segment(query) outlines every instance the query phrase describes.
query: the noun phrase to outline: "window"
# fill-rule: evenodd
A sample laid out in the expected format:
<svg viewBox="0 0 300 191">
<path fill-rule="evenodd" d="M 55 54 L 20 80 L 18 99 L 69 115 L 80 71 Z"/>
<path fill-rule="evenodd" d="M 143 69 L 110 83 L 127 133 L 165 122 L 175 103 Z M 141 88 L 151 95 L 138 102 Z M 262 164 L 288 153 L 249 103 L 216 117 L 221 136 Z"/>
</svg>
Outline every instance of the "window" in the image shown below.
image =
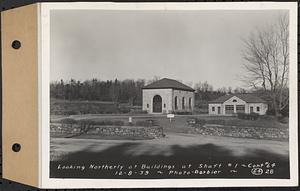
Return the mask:
<svg viewBox="0 0 300 191">
<path fill-rule="evenodd" d="M 236 105 L 236 112 L 239 113 L 245 113 L 245 105 Z"/>
<path fill-rule="evenodd" d="M 212 107 L 212 111 L 214 112 L 215 111 L 215 107 Z"/>
<path fill-rule="evenodd" d="M 189 98 L 189 109 L 192 109 L 192 98 Z"/>
<path fill-rule="evenodd" d="M 149 104 L 147 104 L 147 108 L 149 108 Z"/>
<path fill-rule="evenodd" d="M 184 111 L 185 107 L 185 99 L 186 98 L 182 97 L 182 108 Z"/>
<path fill-rule="evenodd" d="M 257 112 L 260 112 L 260 107 L 255 108 L 257 109 Z"/>
<path fill-rule="evenodd" d="M 253 111 L 253 106 L 251 106 L 250 109 L 250 113 L 254 112 Z"/>
<path fill-rule="evenodd" d="M 177 96 L 175 96 L 175 102 L 174 100 L 175 104 L 175 110 L 179 109 L 178 108 L 178 103 Z"/>
<path fill-rule="evenodd" d="M 164 108 L 166 108 L 166 104 L 164 102 Z"/>
<path fill-rule="evenodd" d="M 231 102 L 237 102 L 237 100 L 235 99 Z"/>
<path fill-rule="evenodd" d="M 233 114 L 234 112 L 234 105 L 225 105 L 225 114 Z"/>
</svg>

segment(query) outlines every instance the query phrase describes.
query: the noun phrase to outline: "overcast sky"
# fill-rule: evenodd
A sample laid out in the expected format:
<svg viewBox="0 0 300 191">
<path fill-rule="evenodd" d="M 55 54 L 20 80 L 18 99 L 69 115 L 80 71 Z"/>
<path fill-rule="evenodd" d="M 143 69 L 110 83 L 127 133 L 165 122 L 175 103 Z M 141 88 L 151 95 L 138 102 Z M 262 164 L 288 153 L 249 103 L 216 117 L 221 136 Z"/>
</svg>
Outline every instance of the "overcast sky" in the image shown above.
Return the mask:
<svg viewBox="0 0 300 191">
<path fill-rule="evenodd" d="M 237 78 L 242 72 L 243 60 L 241 56 L 242 43 L 240 39 L 246 37 L 254 30 L 271 24 L 277 17 L 279 11 L 181 11 L 117 11 L 89 10 L 53 10 L 51 14 L 51 80 L 70 79 L 83 80 L 97 78 L 102 80 L 127 79 L 144 79 L 149 80 L 156 76 L 177 79 L 183 82 L 196 83 L 200 81 L 208 81 L 215 89 L 225 86 L 238 87 L 243 84 Z"/>
</svg>

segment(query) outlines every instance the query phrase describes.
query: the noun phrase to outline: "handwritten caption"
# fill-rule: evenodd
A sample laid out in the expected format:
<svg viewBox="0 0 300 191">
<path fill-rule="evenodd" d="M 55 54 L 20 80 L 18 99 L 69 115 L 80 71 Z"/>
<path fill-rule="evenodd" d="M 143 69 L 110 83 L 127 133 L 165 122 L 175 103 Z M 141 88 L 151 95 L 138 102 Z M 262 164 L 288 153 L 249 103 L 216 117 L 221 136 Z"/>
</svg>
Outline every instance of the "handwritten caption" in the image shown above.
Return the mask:
<svg viewBox="0 0 300 191">
<path fill-rule="evenodd" d="M 186 164 L 142 164 L 107 164 L 109 163 L 94 164 L 94 163 L 82 165 L 74 164 L 57 164 L 57 170 L 68 171 L 66 170 L 77 171 L 83 171 L 81 172 L 90 171 L 101 171 L 102 173 L 109 174 L 116 177 L 136 177 L 140 176 L 147 177 L 182 177 L 208 176 L 212 177 L 226 174 L 231 175 L 237 175 L 242 172 L 242 173 L 246 173 L 252 176 L 263 176 L 272 175 L 276 173 L 276 163 L 267 161 L 260 163 L 230 163 L 232 162 L 224 163 L 215 163 L 209 164 L 205 163 L 193 164 L 188 163 Z"/>
</svg>

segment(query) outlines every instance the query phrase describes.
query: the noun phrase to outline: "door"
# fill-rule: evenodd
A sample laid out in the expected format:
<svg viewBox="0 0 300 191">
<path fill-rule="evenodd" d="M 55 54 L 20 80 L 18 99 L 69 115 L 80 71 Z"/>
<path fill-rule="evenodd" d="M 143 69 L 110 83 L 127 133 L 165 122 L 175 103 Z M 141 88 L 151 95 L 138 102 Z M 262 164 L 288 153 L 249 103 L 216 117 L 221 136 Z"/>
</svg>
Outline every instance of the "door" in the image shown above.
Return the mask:
<svg viewBox="0 0 300 191">
<path fill-rule="evenodd" d="M 156 113 L 161 113 L 162 111 L 162 100 L 161 96 L 157 95 L 153 97 L 153 112 Z"/>
<path fill-rule="evenodd" d="M 253 107 L 251 105 L 250 109 L 250 113 L 253 113 Z"/>
<path fill-rule="evenodd" d="M 218 107 L 218 114 L 221 114 L 221 107 Z"/>
<path fill-rule="evenodd" d="M 230 115 L 234 113 L 234 105 L 225 105 L 225 114 L 229 114 Z"/>
<path fill-rule="evenodd" d="M 245 113 L 245 105 L 236 105 L 236 113 Z"/>
</svg>

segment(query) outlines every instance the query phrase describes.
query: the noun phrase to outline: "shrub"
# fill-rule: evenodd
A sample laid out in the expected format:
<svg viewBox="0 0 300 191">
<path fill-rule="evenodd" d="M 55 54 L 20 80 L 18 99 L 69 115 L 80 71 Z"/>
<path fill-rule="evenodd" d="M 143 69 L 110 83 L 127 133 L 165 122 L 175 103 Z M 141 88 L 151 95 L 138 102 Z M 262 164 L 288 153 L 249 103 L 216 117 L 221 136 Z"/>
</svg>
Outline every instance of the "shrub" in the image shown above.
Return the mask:
<svg viewBox="0 0 300 191">
<path fill-rule="evenodd" d="M 79 120 L 78 123 L 80 126 L 84 127 L 85 126 L 89 126 L 97 124 L 95 123 L 97 122 L 87 119 L 81 119 L 83 120 Z"/>
<path fill-rule="evenodd" d="M 187 123 L 189 126 L 193 126 L 196 125 L 196 118 L 189 118 L 188 120 L 187 118 Z"/>
<path fill-rule="evenodd" d="M 212 119 L 210 120 L 206 123 L 212 124 L 225 125 L 227 124 L 226 121 L 227 120 L 221 119 Z"/>
<path fill-rule="evenodd" d="M 117 121 L 113 121 L 113 125 L 119 126 L 123 126 L 124 125 L 124 121 L 119 120 Z"/>
<path fill-rule="evenodd" d="M 115 121 L 111 120 L 105 120 L 101 121 L 96 121 L 95 120 L 94 125 L 104 125 L 102 126 L 109 125 L 113 125 L 120 126 L 124 125 L 124 121 L 118 120 Z"/>
<path fill-rule="evenodd" d="M 259 118 L 259 114 L 253 112 L 249 114 L 250 118 L 250 120 L 257 120 Z"/>
<path fill-rule="evenodd" d="M 267 115 L 275 115 L 275 111 L 272 109 L 268 108 L 268 110 L 266 112 Z"/>
<path fill-rule="evenodd" d="M 243 113 L 237 113 L 237 118 L 242 119 L 246 119 L 247 118 L 247 114 Z"/>
<path fill-rule="evenodd" d="M 261 115 L 259 118 L 263 120 L 276 120 L 275 116 L 269 115 Z"/>
<path fill-rule="evenodd" d="M 87 132 L 91 127 L 91 126 L 95 124 L 95 122 L 87 119 L 81 119 L 83 120 L 79 120 L 78 122 L 80 129 L 81 133 L 83 132 Z"/>
<path fill-rule="evenodd" d="M 280 112 L 283 117 L 288 117 L 289 115 L 289 105 L 287 105 L 287 106 L 283 108 Z"/>
<path fill-rule="evenodd" d="M 76 111 L 62 111 L 61 113 L 64 115 L 76 115 L 81 113 L 77 111 Z"/>
<path fill-rule="evenodd" d="M 196 119 L 196 124 L 203 125 L 205 125 L 207 123 L 205 119 Z"/>
<path fill-rule="evenodd" d="M 248 120 L 257 120 L 259 116 L 259 114 L 253 112 L 249 114 L 243 113 L 238 113 L 237 116 L 239 119 Z"/>
<path fill-rule="evenodd" d="M 88 130 L 87 129 L 91 128 L 91 127 L 96 125 L 103 126 L 109 126 L 107 125 L 116 126 L 120 126 L 124 125 L 124 121 L 118 120 L 115 121 L 111 120 L 95 121 L 87 119 L 82 119 L 84 120 L 79 120 L 78 123 L 80 127 L 80 128 L 84 129 Z"/>
<path fill-rule="evenodd" d="M 148 119 L 144 121 L 136 121 L 135 124 L 136 126 L 149 127 L 154 126 L 158 126 L 158 122 L 156 120 L 150 119 Z"/>
<path fill-rule="evenodd" d="M 148 127 L 153 126 L 157 126 L 157 121 L 153 120 L 146 120 L 144 121 L 136 121 L 135 125 L 137 126 Z"/>
<path fill-rule="evenodd" d="M 128 107 L 120 107 L 119 110 L 120 113 L 129 113 L 130 112 L 130 108 Z"/>
<path fill-rule="evenodd" d="M 175 111 L 174 114 L 181 115 L 192 115 L 192 112 L 186 111 Z"/>
<path fill-rule="evenodd" d="M 193 126 L 198 125 L 202 126 L 206 124 L 206 120 L 205 119 L 193 118 L 189 118 L 188 120 L 187 118 L 187 123 L 189 126 Z"/>
<path fill-rule="evenodd" d="M 67 118 L 60 120 L 61 123 L 66 124 L 74 124 L 78 123 L 78 121 L 72 118 Z"/>
<path fill-rule="evenodd" d="M 151 126 L 151 122 L 150 124 L 149 121 L 136 121 L 135 125 L 138 126 L 146 127 Z"/>
<path fill-rule="evenodd" d="M 289 117 L 281 117 L 277 120 L 281 123 L 288 124 L 289 122 Z"/>
<path fill-rule="evenodd" d="M 146 114 L 149 113 L 145 110 L 131 110 L 130 113 L 133 114 Z"/>
</svg>

